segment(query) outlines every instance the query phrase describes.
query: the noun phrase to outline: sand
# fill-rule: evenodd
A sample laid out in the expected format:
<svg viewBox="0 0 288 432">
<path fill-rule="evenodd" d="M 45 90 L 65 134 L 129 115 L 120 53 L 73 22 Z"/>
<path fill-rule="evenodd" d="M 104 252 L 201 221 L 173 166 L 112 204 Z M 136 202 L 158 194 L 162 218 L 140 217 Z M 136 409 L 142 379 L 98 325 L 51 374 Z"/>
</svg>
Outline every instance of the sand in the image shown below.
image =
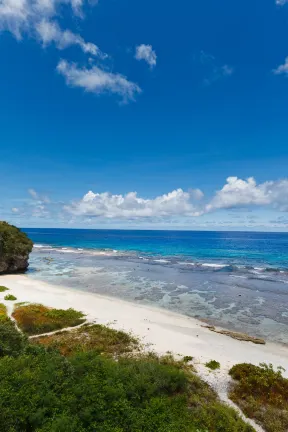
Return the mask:
<svg viewBox="0 0 288 432">
<path fill-rule="evenodd" d="M 176 355 L 187 356 L 192 356 L 199 374 L 215 388 L 222 400 L 228 401 L 227 394 L 227 389 L 230 379 L 227 372 L 235 364 L 245 362 L 257 365 L 262 362 L 271 363 L 274 367 L 281 366 L 285 369 L 284 376 L 288 377 L 288 347 L 268 342 L 264 345 L 256 345 L 250 342 L 236 340 L 224 335 L 212 332 L 203 326 L 203 323 L 195 319 L 161 309 L 131 303 L 115 298 L 111 298 L 63 287 L 56 286 L 40 281 L 32 279 L 24 275 L 6 275 L 0 277 L 0 284 L 10 288 L 10 292 L 17 297 L 17 303 L 22 301 L 41 303 L 47 306 L 66 309 L 72 307 L 87 314 L 87 319 L 101 324 L 110 325 L 114 328 L 132 332 L 141 339 L 147 349 L 153 350 L 160 354 L 164 354 L 168 351 Z M 221 365 L 220 370 L 212 372 L 205 367 L 205 363 L 212 359 L 219 361 Z M 0 294 L 0 301 L 6 304 L 9 313 L 12 312 L 14 302 L 3 300 L 8 291 Z M 256 430 L 262 430 L 258 426 Z"/>
</svg>

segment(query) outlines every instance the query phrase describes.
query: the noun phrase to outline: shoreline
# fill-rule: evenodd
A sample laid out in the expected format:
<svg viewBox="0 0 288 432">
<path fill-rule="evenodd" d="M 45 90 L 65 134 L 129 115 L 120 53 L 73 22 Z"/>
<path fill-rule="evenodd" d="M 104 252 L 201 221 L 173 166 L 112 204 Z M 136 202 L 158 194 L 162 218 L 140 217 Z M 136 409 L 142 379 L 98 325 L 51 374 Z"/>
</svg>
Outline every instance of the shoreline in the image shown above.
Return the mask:
<svg viewBox="0 0 288 432">
<path fill-rule="evenodd" d="M 110 325 L 114 328 L 134 333 L 146 344 L 151 345 L 151 349 L 161 354 L 170 351 L 177 355 L 191 355 L 197 363 L 202 364 L 212 359 L 219 361 L 221 365 L 221 370 L 227 370 L 237 363 L 247 362 L 257 364 L 261 362 L 272 363 L 274 367 L 281 366 L 287 371 L 283 374 L 288 377 L 288 346 L 267 341 L 265 345 L 257 345 L 251 342 L 235 340 L 228 336 L 212 332 L 203 325 L 203 321 L 174 312 L 152 306 L 137 304 L 120 299 L 104 296 L 94 293 L 90 293 L 33 279 L 25 275 L 1 275 L 0 280 L 1 285 L 6 285 L 17 298 L 17 302 L 41 303 L 47 306 L 66 309 L 71 308 L 84 312 L 88 321 L 95 321 L 101 324 Z M 8 313 L 12 312 L 14 302 L 4 301 L 4 293 L 0 294 L 0 299 L 8 308 Z"/>
</svg>

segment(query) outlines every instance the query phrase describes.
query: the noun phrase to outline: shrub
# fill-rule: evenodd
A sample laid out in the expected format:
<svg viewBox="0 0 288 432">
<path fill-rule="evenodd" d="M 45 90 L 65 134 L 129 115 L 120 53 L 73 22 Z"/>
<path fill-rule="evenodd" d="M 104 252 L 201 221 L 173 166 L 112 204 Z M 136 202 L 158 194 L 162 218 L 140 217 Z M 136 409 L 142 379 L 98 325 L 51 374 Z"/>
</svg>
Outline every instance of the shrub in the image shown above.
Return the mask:
<svg viewBox="0 0 288 432">
<path fill-rule="evenodd" d="M 263 363 L 258 366 L 243 363 L 233 366 L 228 374 L 237 381 L 232 387 L 230 393 L 230 398 L 237 403 L 246 415 L 259 421 L 267 432 L 287 432 L 288 428 L 288 379 L 285 379 L 282 375 L 283 368 L 280 367 L 274 371 L 272 364 L 268 365 Z"/>
<path fill-rule="evenodd" d="M 212 408 L 203 397 L 198 404 L 193 405 L 190 400 L 197 386 L 190 382 L 190 376 L 182 370 L 172 365 L 162 363 L 160 358 L 148 356 L 137 358 L 121 358 L 116 361 L 93 352 L 82 353 L 66 358 L 52 350 L 39 349 L 35 351 L 26 350 L 19 358 L 4 357 L 0 363 L 0 430 L 19 432 L 138 432 L 204 432 L 208 430 L 212 432 L 250 432 L 254 429 L 245 424 L 233 410 L 213 400 Z"/>
<path fill-rule="evenodd" d="M 15 295 L 10 294 L 7 295 L 3 298 L 6 300 L 14 301 L 18 299 L 14 296 Z"/>
<path fill-rule="evenodd" d="M 34 335 L 49 332 L 67 327 L 73 327 L 85 322 L 84 314 L 71 308 L 66 310 L 49 308 L 40 304 L 30 304 L 26 305 L 16 306 L 16 307 L 12 315 L 21 329 L 29 335 Z"/>
<path fill-rule="evenodd" d="M 220 364 L 219 362 L 215 360 L 212 360 L 206 363 L 205 364 L 206 367 L 212 370 L 215 370 L 220 368 Z"/>
<path fill-rule="evenodd" d="M 193 357 L 191 356 L 184 356 L 183 358 L 183 362 L 186 363 L 188 363 L 192 361 L 193 359 Z"/>
<path fill-rule="evenodd" d="M 4 286 L 0 286 L 0 292 L 4 292 L 8 290 L 10 289 Z"/>
<path fill-rule="evenodd" d="M 16 328 L 14 323 L 7 317 L 4 319 L 0 319 L 0 357 L 7 356 L 7 355 L 12 356 L 18 355 L 22 352 L 25 347 L 27 343 L 26 339 Z"/>
</svg>

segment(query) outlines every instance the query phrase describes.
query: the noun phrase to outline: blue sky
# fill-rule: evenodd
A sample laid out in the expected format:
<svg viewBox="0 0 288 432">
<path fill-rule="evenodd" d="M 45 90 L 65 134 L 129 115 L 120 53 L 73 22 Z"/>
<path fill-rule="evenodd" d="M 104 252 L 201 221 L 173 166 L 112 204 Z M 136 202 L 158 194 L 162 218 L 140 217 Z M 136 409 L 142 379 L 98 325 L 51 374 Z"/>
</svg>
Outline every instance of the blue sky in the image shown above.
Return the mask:
<svg viewBox="0 0 288 432">
<path fill-rule="evenodd" d="M 171 1 L 100 0 L 93 3 L 79 0 L 0 0 L 0 44 L 2 56 L 0 71 L 0 217 L 21 226 L 131 228 L 288 230 L 288 130 L 287 126 L 288 70 L 288 6 L 285 1 L 261 0 L 235 2 L 208 0 L 204 2 L 181 0 L 176 3 Z"/>
</svg>

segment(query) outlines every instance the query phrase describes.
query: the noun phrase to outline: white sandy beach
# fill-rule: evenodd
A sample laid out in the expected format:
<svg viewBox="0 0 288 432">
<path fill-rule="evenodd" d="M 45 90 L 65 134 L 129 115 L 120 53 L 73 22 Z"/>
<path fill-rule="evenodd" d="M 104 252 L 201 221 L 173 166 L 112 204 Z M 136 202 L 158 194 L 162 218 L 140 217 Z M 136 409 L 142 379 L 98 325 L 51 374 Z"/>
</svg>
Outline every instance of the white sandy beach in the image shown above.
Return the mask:
<svg viewBox="0 0 288 432">
<path fill-rule="evenodd" d="M 288 347 L 270 343 L 263 345 L 256 345 L 250 342 L 239 341 L 223 335 L 212 332 L 208 329 L 202 327 L 202 323 L 198 320 L 160 309 L 130 303 L 114 298 L 105 297 L 95 294 L 74 290 L 64 287 L 60 287 L 32 279 L 24 275 L 6 275 L 0 277 L 0 285 L 6 285 L 16 297 L 18 302 L 24 301 L 41 303 L 48 306 L 59 308 L 74 308 L 87 314 L 87 319 L 102 324 L 109 324 L 114 328 L 132 332 L 142 340 L 150 349 L 162 354 L 170 351 L 177 355 L 185 356 L 192 356 L 201 376 L 215 388 L 223 400 L 227 400 L 228 371 L 235 364 L 245 362 L 257 365 L 262 362 L 271 363 L 276 367 L 281 365 L 285 370 L 284 375 L 288 377 Z M 211 359 L 219 360 L 221 367 L 219 371 L 211 372 L 203 365 Z M 5 292 L 0 294 L 0 302 L 5 303 L 11 314 L 14 302 L 4 300 Z"/>
</svg>

